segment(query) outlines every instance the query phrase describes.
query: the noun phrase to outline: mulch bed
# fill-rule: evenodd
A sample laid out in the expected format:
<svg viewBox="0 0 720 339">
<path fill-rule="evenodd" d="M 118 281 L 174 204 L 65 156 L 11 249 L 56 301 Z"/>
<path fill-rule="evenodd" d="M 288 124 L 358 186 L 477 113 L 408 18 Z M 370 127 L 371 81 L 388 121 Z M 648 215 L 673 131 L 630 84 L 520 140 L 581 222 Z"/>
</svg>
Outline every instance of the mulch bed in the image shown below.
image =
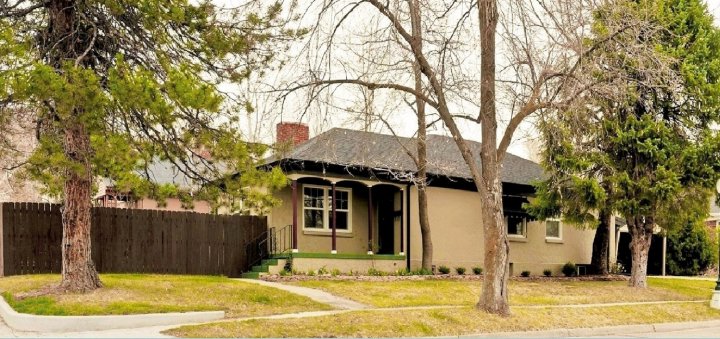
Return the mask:
<svg viewBox="0 0 720 339">
<path fill-rule="evenodd" d="M 376 281 L 381 282 L 404 281 L 427 280 L 443 280 L 466 281 L 482 281 L 483 275 L 454 275 L 448 274 L 446 275 L 423 275 L 401 276 L 390 275 L 384 276 L 352 275 L 339 275 L 335 276 L 329 275 L 317 275 L 313 276 L 301 275 L 282 276 L 280 275 L 266 275 L 261 277 L 262 280 L 276 282 L 318 281 Z M 568 281 L 627 281 L 630 277 L 622 275 L 609 275 L 605 276 L 591 275 L 582 275 L 584 276 L 564 277 L 546 277 L 542 276 L 520 277 L 509 277 L 513 281 L 544 282 L 557 281 L 561 282 Z"/>
</svg>

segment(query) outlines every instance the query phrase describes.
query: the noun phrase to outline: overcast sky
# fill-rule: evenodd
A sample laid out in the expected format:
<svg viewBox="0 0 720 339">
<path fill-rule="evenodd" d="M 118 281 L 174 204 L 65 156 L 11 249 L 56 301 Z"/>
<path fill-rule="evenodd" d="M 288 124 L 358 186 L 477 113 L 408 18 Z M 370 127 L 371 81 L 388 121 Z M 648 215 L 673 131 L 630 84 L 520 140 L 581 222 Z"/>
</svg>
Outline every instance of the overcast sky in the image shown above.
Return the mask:
<svg viewBox="0 0 720 339">
<path fill-rule="evenodd" d="M 706 1 L 709 6 L 711 13 L 713 13 L 715 20 L 716 25 L 720 26 L 720 0 L 706 0 Z"/>
<path fill-rule="evenodd" d="M 286 109 L 282 109 L 282 115 L 278 115 L 278 107 L 258 107 L 260 112 L 265 111 L 269 113 L 263 114 L 256 113 L 255 117 L 249 116 L 243 127 L 260 135 L 261 142 L 272 142 L 268 132 L 272 130 L 274 135 L 274 125 L 281 120 L 288 121 L 301 121 L 310 125 L 311 129 L 311 137 L 319 133 L 334 127 L 359 128 L 363 126 L 358 121 L 354 121 L 350 113 L 335 112 L 324 116 L 320 113 L 315 116 L 301 115 Z M 515 135 L 514 141 L 510 148 L 510 152 L 523 157 L 532 158 L 531 154 L 533 147 L 535 135 L 534 128 L 531 123 L 525 123 Z M 412 135 L 415 131 L 414 113 L 410 112 L 399 112 L 392 120 L 393 125 L 397 125 L 396 130 L 399 134 Z M 476 141 L 480 137 L 479 128 L 476 124 L 462 126 L 464 121 L 459 121 L 465 137 Z M 705 0 L 715 18 L 716 25 L 720 28 L 720 0 Z M 333 93 L 350 101 L 357 99 L 351 95 L 340 93 Z M 373 130 L 387 133 L 382 124 L 378 124 Z M 447 131 L 437 130 L 431 133 L 440 134 L 447 134 Z M 326 109 L 316 105 L 312 110 L 322 110 Z M 222 3 L 228 0 L 217 0 Z M 290 105 L 298 106 L 298 102 Z M 391 109 L 399 109 L 391 107 Z"/>
</svg>

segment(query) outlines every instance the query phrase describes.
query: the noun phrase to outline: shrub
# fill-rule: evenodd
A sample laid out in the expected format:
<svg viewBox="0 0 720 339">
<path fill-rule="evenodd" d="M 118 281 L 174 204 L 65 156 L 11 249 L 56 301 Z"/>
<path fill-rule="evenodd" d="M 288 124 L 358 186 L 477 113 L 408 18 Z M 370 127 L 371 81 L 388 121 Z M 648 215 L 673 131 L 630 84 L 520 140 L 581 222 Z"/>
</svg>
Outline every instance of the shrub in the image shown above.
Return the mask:
<svg viewBox="0 0 720 339">
<path fill-rule="evenodd" d="M 481 275 L 483 271 L 482 267 L 473 267 L 472 270 L 475 275 Z"/>
<path fill-rule="evenodd" d="M 410 272 L 410 275 L 433 275 L 432 271 L 429 270 L 424 268 L 420 268 Z"/>
<path fill-rule="evenodd" d="M 531 272 L 526 270 L 524 271 L 522 271 L 521 274 L 522 277 L 529 277 Z"/>
<path fill-rule="evenodd" d="M 280 277 L 281 276 L 287 276 L 292 275 L 292 272 L 285 269 L 284 269 L 279 272 Z"/>
<path fill-rule="evenodd" d="M 455 269 L 458 275 L 464 275 L 466 271 L 467 270 L 463 267 L 459 267 L 455 268 Z"/>
<path fill-rule="evenodd" d="M 552 271 L 549 269 L 544 269 L 543 271 L 543 275 L 546 277 L 551 277 L 552 275 Z"/>
<path fill-rule="evenodd" d="M 306 274 L 308 275 L 306 276 L 315 276 L 315 271 L 313 270 L 308 270 Z"/>
<path fill-rule="evenodd" d="M 451 269 L 446 266 L 440 265 L 438 268 L 439 273 L 444 274 L 449 274 Z"/>
<path fill-rule="evenodd" d="M 674 232 L 668 234 L 667 249 L 668 258 L 667 262 L 668 268 L 668 273 L 672 275 L 698 275 L 703 272 L 717 260 L 717 246 L 709 237 L 707 229 L 702 221 L 695 223 L 688 223 L 683 227 Z"/>
<path fill-rule="evenodd" d="M 370 276 L 382 276 L 386 275 L 385 273 L 374 268 L 369 268 L 367 274 Z"/>
<path fill-rule="evenodd" d="M 562 273 L 567 277 L 574 276 L 576 273 L 576 266 L 575 264 L 571 262 L 567 262 L 563 267 L 562 269 Z"/>
<path fill-rule="evenodd" d="M 285 271 L 289 272 L 293 272 L 293 266 L 292 257 L 288 257 L 290 258 L 287 258 L 283 268 L 284 268 Z"/>
<path fill-rule="evenodd" d="M 318 268 L 317 274 L 320 275 L 325 275 L 329 274 L 329 272 L 326 267 L 327 266 L 324 266 L 319 269 Z"/>
<path fill-rule="evenodd" d="M 341 273 L 339 269 L 336 268 L 331 271 L 331 276 L 335 277 L 336 276 L 341 275 Z"/>
<path fill-rule="evenodd" d="M 415 271 L 408 270 L 407 268 L 403 268 L 396 271 L 396 275 L 401 276 L 409 276 L 417 274 L 415 272 Z"/>
</svg>

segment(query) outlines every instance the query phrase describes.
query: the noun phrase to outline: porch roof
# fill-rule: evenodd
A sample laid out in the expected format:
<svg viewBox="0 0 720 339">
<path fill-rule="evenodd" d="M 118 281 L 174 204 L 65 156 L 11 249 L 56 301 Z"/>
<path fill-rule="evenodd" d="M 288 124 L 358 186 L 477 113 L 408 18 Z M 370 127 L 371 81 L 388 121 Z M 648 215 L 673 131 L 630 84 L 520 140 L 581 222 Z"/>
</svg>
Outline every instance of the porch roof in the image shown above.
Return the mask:
<svg viewBox="0 0 720 339">
<path fill-rule="evenodd" d="M 334 128 L 301 144 L 282 156 L 269 159 L 268 164 L 275 165 L 281 162 L 312 162 L 351 167 L 361 167 L 383 172 L 416 172 L 415 164 L 407 152 L 416 153 L 415 139 L 383 134 L 339 128 Z M 473 180 L 469 170 L 452 138 L 438 135 L 429 135 L 427 142 L 428 164 L 428 175 L 453 177 Z M 501 180 L 506 183 L 528 185 L 544 176 L 542 168 L 536 163 L 509 153 L 504 158 Z M 467 141 L 475 154 L 480 153 L 480 143 L 473 141 Z M 479 156 L 476 161 L 480 167 Z"/>
</svg>

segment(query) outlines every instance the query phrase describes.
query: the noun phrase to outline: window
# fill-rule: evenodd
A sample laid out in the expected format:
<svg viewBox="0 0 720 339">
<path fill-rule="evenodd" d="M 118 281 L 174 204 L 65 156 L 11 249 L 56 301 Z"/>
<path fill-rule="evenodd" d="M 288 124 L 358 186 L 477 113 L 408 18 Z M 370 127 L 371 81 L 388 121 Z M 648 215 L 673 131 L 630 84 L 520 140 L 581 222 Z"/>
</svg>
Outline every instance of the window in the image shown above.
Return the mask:
<svg viewBox="0 0 720 339">
<path fill-rule="evenodd" d="M 507 231 L 509 236 L 514 237 L 526 237 L 526 221 L 524 217 L 514 216 L 505 216 L 505 223 L 507 227 Z"/>
<path fill-rule="evenodd" d="M 304 187 L 303 203 L 304 211 L 304 228 L 314 228 L 321 229 L 325 227 L 324 219 L 325 201 L 324 188 Z"/>
<path fill-rule="evenodd" d="M 562 238 L 561 231 L 561 225 L 559 220 L 547 220 L 546 223 L 546 238 L 555 239 L 560 239 Z"/>
<path fill-rule="evenodd" d="M 310 230 L 332 230 L 332 206 L 331 201 L 332 193 L 332 189 L 328 187 L 312 186 L 303 186 L 303 206 L 304 228 Z M 337 221 L 336 228 L 339 231 L 351 231 L 351 226 L 350 214 L 351 208 L 351 189 L 345 188 L 336 188 L 335 200 Z"/>
</svg>

